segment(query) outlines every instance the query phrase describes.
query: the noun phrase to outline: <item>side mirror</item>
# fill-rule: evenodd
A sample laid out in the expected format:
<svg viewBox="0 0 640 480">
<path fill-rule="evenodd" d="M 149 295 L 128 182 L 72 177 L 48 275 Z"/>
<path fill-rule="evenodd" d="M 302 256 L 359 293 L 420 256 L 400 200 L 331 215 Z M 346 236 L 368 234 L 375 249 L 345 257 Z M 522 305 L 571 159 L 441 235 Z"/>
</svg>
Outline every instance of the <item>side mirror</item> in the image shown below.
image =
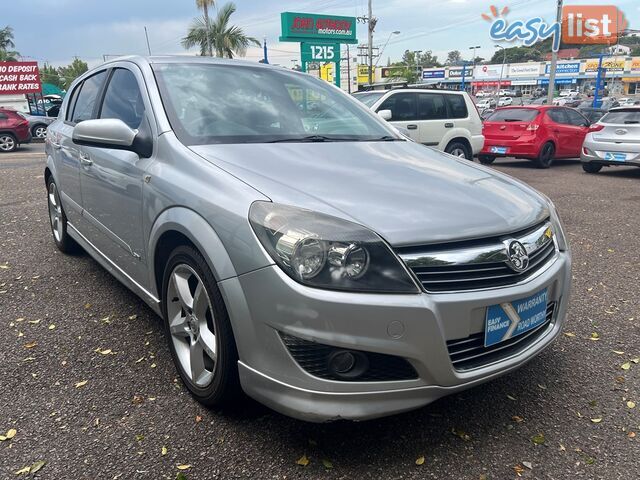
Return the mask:
<svg viewBox="0 0 640 480">
<path fill-rule="evenodd" d="M 391 120 L 392 118 L 392 111 L 390 110 L 379 110 L 377 113 L 381 118 L 387 121 Z"/>
<path fill-rule="evenodd" d="M 144 158 L 148 158 L 152 155 L 153 143 L 147 129 L 142 128 L 138 130 L 132 129 L 121 120 L 117 119 L 96 119 L 94 120 L 86 120 L 79 123 L 73 128 L 72 138 L 73 142 L 79 145 L 101 148 L 106 148 L 130 151 L 135 153 Z"/>
</svg>

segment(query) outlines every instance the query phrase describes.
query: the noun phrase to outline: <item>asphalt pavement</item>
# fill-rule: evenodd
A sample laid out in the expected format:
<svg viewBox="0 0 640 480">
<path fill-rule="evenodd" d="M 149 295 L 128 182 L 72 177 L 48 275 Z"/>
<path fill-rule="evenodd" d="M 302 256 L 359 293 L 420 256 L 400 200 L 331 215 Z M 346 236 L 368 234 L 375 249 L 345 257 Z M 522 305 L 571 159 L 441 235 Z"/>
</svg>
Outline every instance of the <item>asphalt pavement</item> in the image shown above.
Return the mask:
<svg viewBox="0 0 640 480">
<path fill-rule="evenodd" d="M 83 479 L 175 479 L 180 473 L 187 479 L 443 479 L 640 479 L 640 362 L 640 313 L 640 168 L 606 169 L 599 175 L 583 174 L 578 161 L 558 161 L 550 170 L 538 170 L 526 161 L 497 160 L 494 167 L 525 181 L 550 196 L 559 208 L 574 254 L 574 285 L 567 327 L 556 343 L 519 371 L 463 393 L 444 398 L 418 411 L 363 423 L 306 424 L 280 415 L 250 401 L 241 402 L 232 412 L 209 411 L 193 401 L 179 381 L 163 336 L 160 319 L 86 254 L 66 256 L 56 250 L 49 230 L 43 174 L 43 145 L 31 145 L 14 154 L 0 154 L 0 478 Z M 22 468 L 35 465 L 36 473 L 16 475 Z M 2 440 L 12 428 L 16 436 Z"/>
</svg>

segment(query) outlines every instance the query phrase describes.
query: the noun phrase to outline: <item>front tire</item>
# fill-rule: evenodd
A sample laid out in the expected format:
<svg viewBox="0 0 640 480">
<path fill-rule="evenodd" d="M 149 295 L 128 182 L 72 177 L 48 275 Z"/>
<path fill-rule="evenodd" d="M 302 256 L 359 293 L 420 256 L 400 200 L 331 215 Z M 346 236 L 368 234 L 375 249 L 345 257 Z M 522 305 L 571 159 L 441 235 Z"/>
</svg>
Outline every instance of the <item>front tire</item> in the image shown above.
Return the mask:
<svg viewBox="0 0 640 480">
<path fill-rule="evenodd" d="M 469 148 L 464 143 L 457 141 L 453 141 L 445 148 L 445 152 L 451 155 L 469 160 L 472 160 L 472 155 Z"/>
<path fill-rule="evenodd" d="M 543 169 L 547 169 L 552 165 L 555 153 L 555 147 L 553 143 L 548 142 L 543 145 L 537 158 L 534 162 L 538 168 Z"/>
<path fill-rule="evenodd" d="M 38 124 L 40 125 L 35 125 L 32 129 L 32 135 L 33 137 L 38 139 L 42 139 L 46 138 L 47 130 L 47 126 L 43 124 Z"/>
<path fill-rule="evenodd" d="M 58 249 L 62 252 L 68 254 L 73 253 L 79 250 L 79 245 L 69 235 L 67 231 L 67 217 L 61 204 L 58 189 L 53 177 L 50 177 L 47 182 L 48 204 L 49 216 L 51 229 L 54 241 Z"/>
<path fill-rule="evenodd" d="M 165 320 L 165 331 L 175 365 L 185 386 L 198 401 L 208 407 L 216 407 L 228 405 L 240 395 L 238 371 L 238 354 L 228 314 L 214 277 L 205 260 L 197 250 L 190 246 L 179 246 L 171 253 L 166 266 L 163 281 L 162 313 Z"/>
<path fill-rule="evenodd" d="M 0 134 L 0 151 L 2 152 L 9 153 L 15 151 L 18 147 L 18 143 L 16 137 L 11 134 L 7 133 L 2 133 L 4 134 Z"/>
<path fill-rule="evenodd" d="M 479 155 L 478 158 L 481 164 L 487 165 L 491 164 L 495 161 L 496 157 L 495 156 L 485 155 Z"/>
<path fill-rule="evenodd" d="M 598 173 L 603 167 L 601 164 L 591 163 L 582 163 L 582 167 L 584 171 L 584 172 L 592 174 Z"/>
</svg>

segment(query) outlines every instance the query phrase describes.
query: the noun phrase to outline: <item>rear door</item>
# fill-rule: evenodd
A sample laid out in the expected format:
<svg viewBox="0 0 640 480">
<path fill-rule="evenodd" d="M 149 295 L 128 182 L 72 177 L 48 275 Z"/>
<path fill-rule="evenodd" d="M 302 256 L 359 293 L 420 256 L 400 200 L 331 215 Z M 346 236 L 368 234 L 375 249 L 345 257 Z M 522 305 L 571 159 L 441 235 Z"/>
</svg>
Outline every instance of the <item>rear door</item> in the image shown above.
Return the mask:
<svg viewBox="0 0 640 480">
<path fill-rule="evenodd" d="M 588 132 L 589 121 L 576 110 L 569 108 L 564 108 L 565 112 L 567 116 L 569 123 L 572 128 L 573 132 L 571 136 L 571 142 L 567 146 L 569 150 L 568 154 L 572 157 L 579 157 L 580 153 L 585 137 Z"/>
<path fill-rule="evenodd" d="M 449 115 L 447 102 L 445 94 L 432 92 L 417 93 L 418 99 L 418 132 L 419 142 L 429 146 L 439 146 L 444 150 L 443 140 L 446 136 L 448 131 L 454 128 L 454 122 Z"/>
<path fill-rule="evenodd" d="M 555 139 L 556 149 L 556 156 L 563 157 L 572 156 L 574 149 L 574 143 L 575 127 L 570 124 L 565 108 L 558 107 L 549 109 L 546 114 L 548 119 L 548 128 Z"/>
<path fill-rule="evenodd" d="M 393 125 L 407 129 L 411 138 L 415 141 L 421 143 L 420 136 L 418 129 L 417 118 L 417 94 L 412 92 L 395 92 L 390 94 L 375 111 L 388 110 L 392 111 L 392 117 L 390 121 Z"/>
</svg>

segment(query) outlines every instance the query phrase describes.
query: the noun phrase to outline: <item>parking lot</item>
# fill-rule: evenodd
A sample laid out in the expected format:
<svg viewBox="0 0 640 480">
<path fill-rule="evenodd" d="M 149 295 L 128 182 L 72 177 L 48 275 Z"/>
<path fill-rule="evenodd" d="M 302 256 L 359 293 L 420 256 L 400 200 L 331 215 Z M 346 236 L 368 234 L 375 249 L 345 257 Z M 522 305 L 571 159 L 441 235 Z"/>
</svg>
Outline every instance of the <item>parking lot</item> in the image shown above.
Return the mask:
<svg viewBox="0 0 640 480">
<path fill-rule="evenodd" d="M 584 174 L 577 160 L 557 161 L 549 170 L 537 170 L 527 161 L 497 160 L 493 167 L 521 179 L 548 195 L 556 203 L 565 224 L 574 257 L 572 301 L 564 333 L 553 346 L 519 371 L 463 393 L 444 398 L 423 409 L 398 416 L 361 423 L 309 424 L 287 418 L 247 400 L 230 412 L 208 411 L 195 402 L 179 381 L 164 339 L 160 319 L 87 255 L 65 256 L 56 249 L 49 230 L 43 175 L 44 162 L 43 145 L 30 145 L 15 153 L 0 155 L 0 353 L 0 434 L 15 428 L 15 437 L 0 442 L 0 478 L 15 478 L 14 472 L 41 460 L 47 463 L 33 476 L 45 479 L 175 479 L 180 472 L 188 479 L 270 478 L 401 479 L 418 478 L 493 479 L 640 478 L 640 319 L 638 226 L 640 222 L 640 168 L 604 169 L 599 175 Z"/>
</svg>

